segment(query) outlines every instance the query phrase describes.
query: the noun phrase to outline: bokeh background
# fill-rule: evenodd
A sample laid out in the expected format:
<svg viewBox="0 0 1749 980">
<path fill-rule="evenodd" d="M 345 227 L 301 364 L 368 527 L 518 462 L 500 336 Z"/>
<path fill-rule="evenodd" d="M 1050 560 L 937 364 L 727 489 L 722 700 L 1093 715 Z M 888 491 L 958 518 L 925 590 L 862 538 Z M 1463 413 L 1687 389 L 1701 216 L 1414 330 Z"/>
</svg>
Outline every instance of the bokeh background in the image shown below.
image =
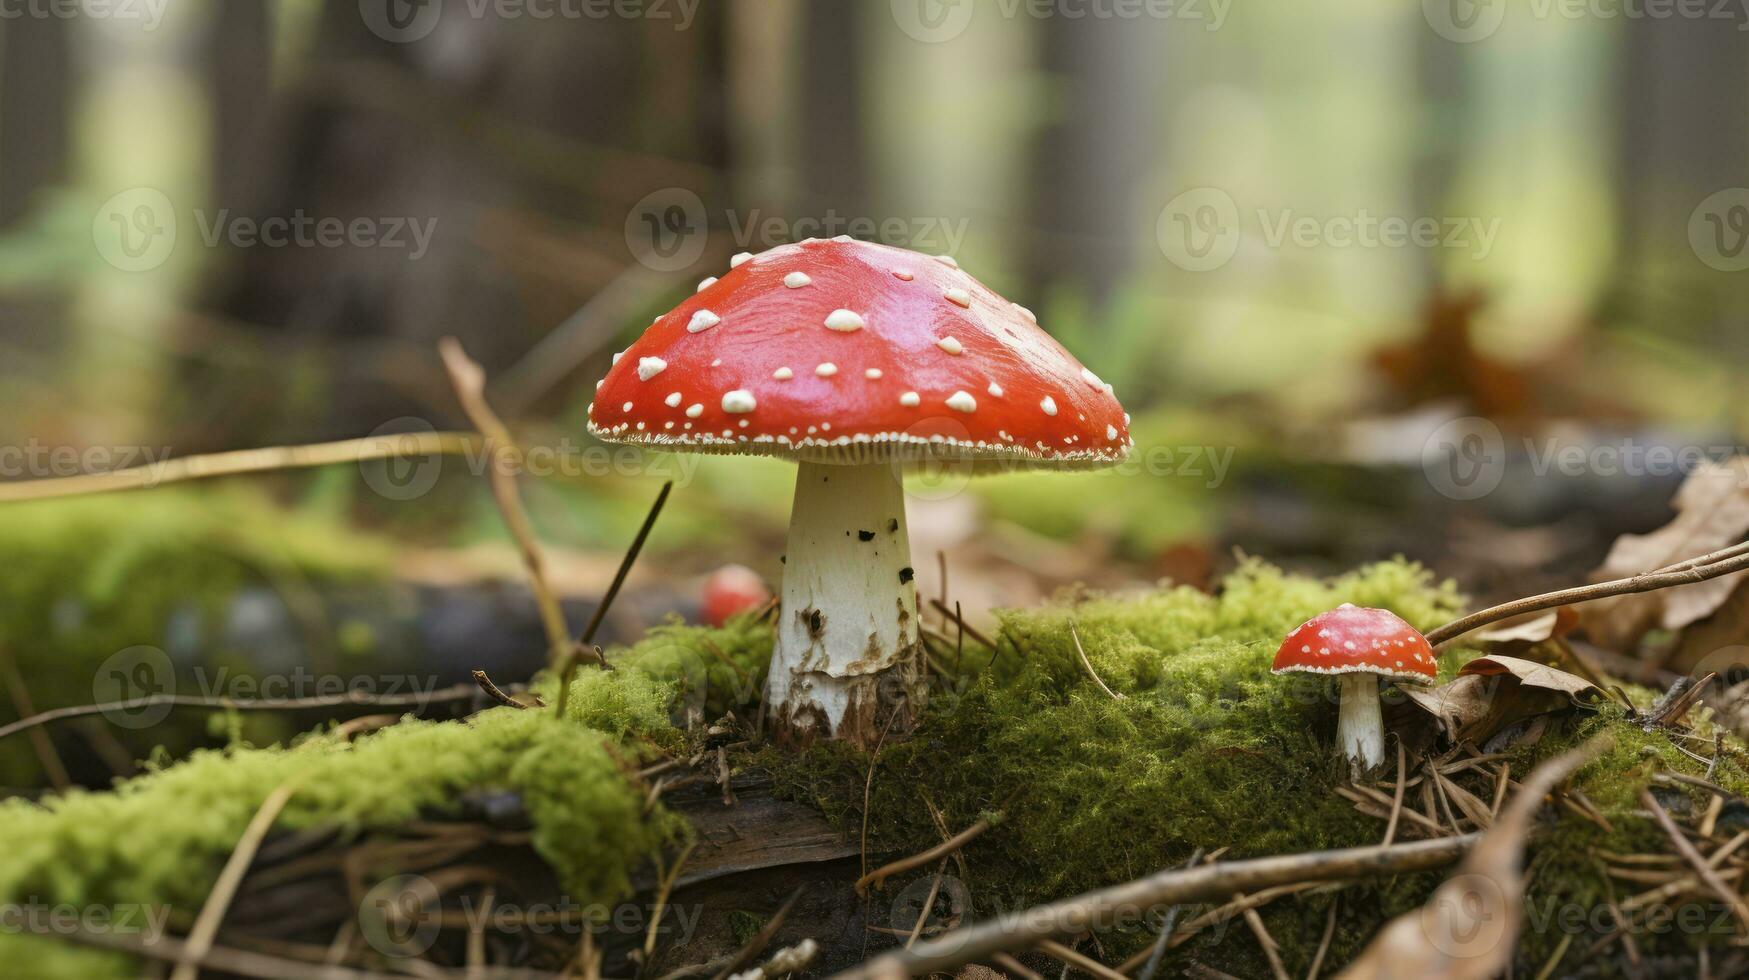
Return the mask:
<svg viewBox="0 0 1749 980">
<path fill-rule="evenodd" d="M 1748 422 L 1749 14 L 1741 4 L 1160 0 L 125 0 L 0 2 L 0 368 L 0 480 L 35 481 L 188 454 L 467 426 L 436 356 L 437 339 L 454 335 L 489 371 L 489 398 L 528 446 L 547 447 L 551 466 L 520 484 L 575 622 L 587 616 L 662 480 L 679 485 L 603 638 L 625 639 L 672 612 L 694 617 L 703 575 L 733 562 L 776 581 L 793 469 L 772 460 L 611 455 L 584 432 L 583 408 L 613 353 L 737 252 L 838 233 L 944 254 L 1017 302 L 1107 381 L 1136 419 L 1137 462 L 1117 473 L 1019 475 L 917 486 L 910 507 L 922 592 L 960 601 L 971 619 L 1069 587 L 1136 588 L 1162 579 L 1210 588 L 1241 553 L 1320 573 L 1406 553 L 1488 598 L 1578 582 L 1618 534 L 1663 524 L 1671 492 L 1695 460 L 1733 453 Z M 367 463 L 0 509 L 0 637 L 40 706 L 88 702 L 110 683 L 90 666 L 144 644 L 176 663 L 346 675 L 412 664 L 447 683 L 475 665 L 523 678 L 544 659 L 538 621 L 479 467 L 452 457 L 411 470 Z"/>
</svg>

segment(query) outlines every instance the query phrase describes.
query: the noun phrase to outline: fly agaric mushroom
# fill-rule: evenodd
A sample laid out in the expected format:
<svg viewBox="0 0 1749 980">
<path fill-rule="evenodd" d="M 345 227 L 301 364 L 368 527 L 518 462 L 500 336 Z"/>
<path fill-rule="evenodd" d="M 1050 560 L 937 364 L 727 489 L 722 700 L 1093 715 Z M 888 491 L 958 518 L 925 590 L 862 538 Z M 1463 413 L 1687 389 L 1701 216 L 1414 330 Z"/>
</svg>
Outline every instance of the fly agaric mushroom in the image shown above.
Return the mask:
<svg viewBox="0 0 1749 980">
<path fill-rule="evenodd" d="M 776 732 L 792 741 L 838 736 L 866 746 L 892 721 L 903 727 L 921 705 L 921 652 L 901 474 L 906 465 L 932 460 L 961 462 L 977 470 L 1014 466 L 1095 467 L 1120 462 L 1131 447 L 1127 417 L 1107 386 L 1037 326 L 1034 316 L 961 271 L 955 261 L 842 237 L 782 246 L 745 258 L 654 322 L 610 368 L 589 408 L 589 430 L 601 439 L 667 450 L 778 456 L 799 463 L 787 548 L 780 623 L 767 684 Z"/>
<path fill-rule="evenodd" d="M 1348 603 L 1312 619 L 1289 634 L 1274 659 L 1274 674 L 1297 672 L 1339 675 L 1338 741 L 1349 760 L 1368 770 L 1383 760 L 1383 731 L 1378 678 L 1425 684 L 1437 679 L 1436 661 L 1430 644 L 1417 629 L 1387 610 L 1358 607 Z"/>
<path fill-rule="evenodd" d="M 701 616 L 704 622 L 715 627 L 720 627 L 736 614 L 757 609 L 769 601 L 771 594 L 764 581 L 757 573 L 743 565 L 731 564 L 722 567 L 711 573 L 703 583 Z"/>
</svg>

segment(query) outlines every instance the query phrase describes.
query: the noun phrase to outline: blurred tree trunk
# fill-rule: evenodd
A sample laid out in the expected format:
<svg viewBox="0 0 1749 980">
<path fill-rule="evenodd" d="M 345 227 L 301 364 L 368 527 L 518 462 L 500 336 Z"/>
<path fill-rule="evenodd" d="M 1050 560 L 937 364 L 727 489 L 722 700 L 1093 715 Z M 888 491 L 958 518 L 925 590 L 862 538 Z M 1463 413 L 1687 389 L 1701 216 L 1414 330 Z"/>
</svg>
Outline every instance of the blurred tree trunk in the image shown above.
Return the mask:
<svg viewBox="0 0 1749 980">
<path fill-rule="evenodd" d="M 1413 202 L 1415 215 L 1440 215 L 1448 213 L 1452 184 L 1459 170 L 1461 149 L 1468 141 L 1472 127 L 1465 96 L 1465 47 L 1417 24 L 1416 76 L 1422 123 L 1414 145 L 1420 148 L 1411 177 Z M 1433 295 L 1444 289 L 1441 249 L 1416 249 L 1422 294 Z"/>
<path fill-rule="evenodd" d="M 276 87 L 252 108 L 265 130 L 260 154 L 227 154 L 217 184 L 240 195 L 214 202 L 236 216 L 365 219 L 385 233 L 400 226 L 404 247 L 221 248 L 208 302 L 218 319 L 258 338 L 261 353 L 243 370 L 229 363 L 199 381 L 224 390 L 206 403 L 226 406 L 194 428 L 207 441 L 235 444 L 356 434 L 398 416 L 417 416 L 438 425 L 454 421 L 452 400 L 432 349 L 440 336 L 456 334 L 491 372 L 501 370 L 625 269 L 630 260 L 623 229 L 629 209 L 641 196 L 665 186 L 685 186 L 707 197 L 723 156 L 722 99 L 716 8 L 705 4 L 687 31 L 659 18 L 505 17 L 452 2 L 427 36 L 401 44 L 373 35 L 354 0 L 327 0 L 319 14 L 312 50 L 290 83 Z M 416 256 L 409 241 L 414 223 L 431 229 L 427 250 Z"/>
<path fill-rule="evenodd" d="M 272 58 L 271 14 L 267 0 L 223 0 L 215 5 L 214 21 L 205 42 L 202 67 L 212 112 L 213 196 L 219 202 L 241 202 L 249 199 L 249 183 L 258 172 L 261 141 L 266 117 L 263 108 L 268 104 Z"/>
<path fill-rule="evenodd" d="M 1172 27 L 1166 19 L 1140 18 L 1135 20 L 1087 17 L 1050 20 L 1042 32 L 1043 68 L 1063 89 L 1056 118 L 1041 130 L 1035 156 L 1033 216 L 1047 234 L 1035 237 L 1027 266 L 1031 281 L 1051 287 L 1069 286 L 1081 292 L 1096 310 L 1105 305 L 1131 265 L 1135 241 L 1153 229 L 1141 225 L 1136 205 L 1139 183 L 1160 145 L 1154 130 L 1159 111 L 1147 94 L 1155 92 L 1160 52 Z"/>
<path fill-rule="evenodd" d="M 800 128 L 803 134 L 831 134 L 831 138 L 813 138 L 801 140 L 801 172 L 806 189 L 825 205 L 848 209 L 860 216 L 866 211 L 867 161 L 864 119 L 864 82 L 866 53 L 862 25 L 866 13 L 862 4 L 838 2 L 808 2 L 806 9 L 801 74 L 803 89 Z"/>
<path fill-rule="evenodd" d="M 800 0 L 764 0 L 758 3 L 736 3 L 727 8 L 728 143 L 734 181 L 732 192 L 736 200 L 789 215 L 797 205 L 795 187 L 800 146 L 800 103 L 812 86 L 803 84 L 800 31 L 805 12 Z"/>
<path fill-rule="evenodd" d="M 12 223 L 26 211 L 32 198 L 41 189 L 64 181 L 68 157 L 71 90 L 69 44 L 70 19 L 59 17 L 13 17 L 0 21 L 0 227 Z"/>
<path fill-rule="evenodd" d="M 1733 25 L 1706 18 L 1673 17 L 1625 22 L 1620 34 L 1619 171 L 1616 182 L 1620 228 L 1616 295 L 1608 301 L 1613 308 L 1683 339 L 1715 366 L 1749 364 L 1749 296 L 1740 274 L 1709 269 L 1689 241 L 1691 222 L 1709 220 L 1695 209 L 1715 191 L 1749 186 L 1749 131 L 1741 124 L 1749 113 L 1749 41 Z M 1731 222 L 1733 208 L 1721 208 L 1711 218 L 1726 221 L 1723 228 L 1702 227 L 1702 234 L 1720 234 L 1724 250 L 1749 248 L 1749 243 L 1729 238 L 1749 232 Z M 1736 419 L 1742 417 L 1749 394 L 1736 384 Z"/>
</svg>

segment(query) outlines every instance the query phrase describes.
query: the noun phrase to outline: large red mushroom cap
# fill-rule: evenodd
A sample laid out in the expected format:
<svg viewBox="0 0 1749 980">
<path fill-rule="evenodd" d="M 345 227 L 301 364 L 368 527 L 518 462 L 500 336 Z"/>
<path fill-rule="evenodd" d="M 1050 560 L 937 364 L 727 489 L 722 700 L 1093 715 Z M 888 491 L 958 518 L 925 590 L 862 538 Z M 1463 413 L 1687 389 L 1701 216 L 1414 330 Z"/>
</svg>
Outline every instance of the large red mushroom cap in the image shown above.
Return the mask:
<svg viewBox="0 0 1749 980">
<path fill-rule="evenodd" d="M 1039 328 L 1031 312 L 992 291 L 947 259 L 842 237 L 781 246 L 744 259 L 658 320 L 614 362 L 589 408 L 589 429 L 602 439 L 666 449 L 779 456 L 811 462 L 856 463 L 937 457 L 1090 467 L 1120 462 L 1132 446 L 1127 417 L 1108 386 Z"/>
<path fill-rule="evenodd" d="M 1344 605 L 1314 618 L 1290 633 L 1277 653 L 1273 666 L 1273 673 L 1307 672 L 1325 674 L 1371 673 L 1398 681 L 1428 684 L 1437 678 L 1437 665 L 1431 646 L 1419 631 L 1388 610 Z"/>
</svg>

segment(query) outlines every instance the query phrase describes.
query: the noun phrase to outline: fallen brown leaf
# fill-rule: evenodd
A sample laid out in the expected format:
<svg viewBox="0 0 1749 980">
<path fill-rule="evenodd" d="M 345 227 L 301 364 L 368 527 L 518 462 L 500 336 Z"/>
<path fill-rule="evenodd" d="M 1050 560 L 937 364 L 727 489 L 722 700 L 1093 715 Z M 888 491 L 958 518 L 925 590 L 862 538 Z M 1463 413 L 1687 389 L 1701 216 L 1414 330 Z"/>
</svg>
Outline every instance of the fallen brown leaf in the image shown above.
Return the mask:
<svg viewBox="0 0 1749 980">
<path fill-rule="evenodd" d="M 1524 877 L 1520 868 L 1525 844 L 1534 817 L 1545 796 L 1603 747 L 1595 742 L 1551 759 L 1536 768 L 1493 826 L 1423 908 L 1391 920 L 1340 977 L 1346 980 L 1422 980 L 1486 980 L 1501 974 L 1511 961 L 1523 912 Z"/>
<path fill-rule="evenodd" d="M 1452 682 L 1430 689 L 1404 689 L 1407 699 L 1436 719 L 1448 737 L 1455 742 L 1468 741 L 1481 746 L 1499 732 L 1525 719 L 1574 707 L 1578 699 L 1602 695 L 1595 686 L 1580 676 L 1536 662 L 1498 654 L 1473 659 Z"/>
<path fill-rule="evenodd" d="M 1579 613 L 1570 606 L 1561 607 L 1509 620 L 1471 635 L 1474 642 L 1520 646 L 1534 645 L 1569 633 L 1579 624 Z"/>
<path fill-rule="evenodd" d="M 1737 456 L 1723 463 L 1704 462 L 1687 478 L 1671 503 L 1678 515 L 1669 525 L 1645 535 L 1626 535 L 1618 539 L 1602 566 L 1593 574 L 1596 581 L 1628 577 L 1723 549 L 1743 540 L 1749 532 L 1749 457 Z M 1708 581 L 1586 603 L 1580 610 L 1582 624 L 1595 642 L 1608 648 L 1629 652 L 1650 629 L 1680 630 L 1717 612 L 1749 573 L 1737 573 Z"/>
</svg>

